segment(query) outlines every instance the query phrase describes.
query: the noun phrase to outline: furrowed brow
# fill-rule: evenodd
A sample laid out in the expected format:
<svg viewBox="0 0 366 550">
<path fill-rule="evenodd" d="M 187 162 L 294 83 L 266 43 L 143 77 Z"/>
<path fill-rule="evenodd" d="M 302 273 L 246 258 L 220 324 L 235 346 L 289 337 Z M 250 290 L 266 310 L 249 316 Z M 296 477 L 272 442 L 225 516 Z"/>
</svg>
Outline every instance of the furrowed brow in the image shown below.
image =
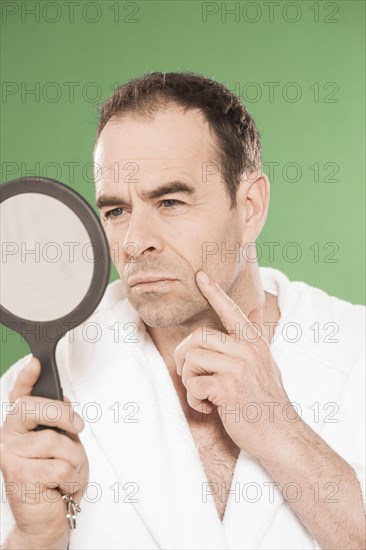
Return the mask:
<svg viewBox="0 0 366 550">
<path fill-rule="evenodd" d="M 178 181 L 174 181 L 162 185 L 153 190 L 147 191 L 142 192 L 142 197 L 149 200 L 158 198 L 165 195 L 169 194 L 178 193 L 178 192 L 187 194 L 188 195 L 193 195 L 195 192 L 195 188 L 183 182 Z"/>
<path fill-rule="evenodd" d="M 99 209 L 106 206 L 108 207 L 111 206 L 118 206 L 125 203 L 124 202 L 120 197 L 113 195 L 100 195 L 96 201 L 96 207 Z"/>
<path fill-rule="evenodd" d="M 165 195 L 176 193 L 183 193 L 187 195 L 195 195 L 195 188 L 185 183 L 178 181 L 174 181 L 160 186 L 155 189 L 147 191 L 142 192 L 141 194 L 144 200 L 150 200 L 158 198 Z M 128 204 L 121 198 L 115 195 L 100 195 L 96 201 L 96 206 L 99 210 L 103 207 L 126 205 Z"/>
</svg>

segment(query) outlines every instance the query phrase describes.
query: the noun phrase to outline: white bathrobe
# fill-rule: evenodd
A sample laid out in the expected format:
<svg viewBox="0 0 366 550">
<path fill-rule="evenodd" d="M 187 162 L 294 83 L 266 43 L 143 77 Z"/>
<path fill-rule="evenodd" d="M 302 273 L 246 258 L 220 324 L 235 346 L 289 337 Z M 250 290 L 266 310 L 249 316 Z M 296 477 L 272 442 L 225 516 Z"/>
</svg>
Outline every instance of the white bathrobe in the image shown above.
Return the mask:
<svg viewBox="0 0 366 550">
<path fill-rule="evenodd" d="M 302 524 L 270 477 L 257 461 L 241 450 L 235 468 L 223 522 L 219 518 L 205 472 L 166 365 L 136 312 L 124 297 L 120 280 L 109 285 L 101 303 L 90 318 L 60 341 L 56 355 L 64 394 L 76 403 L 75 408 L 84 419 L 86 426 L 80 436 L 90 462 L 89 484 L 81 504 L 82 511 L 77 518 L 77 529 L 71 534 L 70 549 L 306 549 L 321 548 Z M 285 389 L 291 401 L 296 403 L 303 419 L 339 454 L 354 468 L 365 495 L 364 476 L 365 418 L 364 307 L 340 300 L 302 282 L 290 282 L 284 274 L 272 268 L 259 268 L 264 290 L 277 295 L 281 316 L 270 348 L 282 373 Z M 16 371 L 30 358 L 30 354 L 13 365 L 2 378 L 2 398 L 5 402 Z M 2 540 L 6 537 L 14 522 L 4 491 L 2 501 Z M 331 486 L 326 493 L 331 499 L 333 490 Z"/>
</svg>

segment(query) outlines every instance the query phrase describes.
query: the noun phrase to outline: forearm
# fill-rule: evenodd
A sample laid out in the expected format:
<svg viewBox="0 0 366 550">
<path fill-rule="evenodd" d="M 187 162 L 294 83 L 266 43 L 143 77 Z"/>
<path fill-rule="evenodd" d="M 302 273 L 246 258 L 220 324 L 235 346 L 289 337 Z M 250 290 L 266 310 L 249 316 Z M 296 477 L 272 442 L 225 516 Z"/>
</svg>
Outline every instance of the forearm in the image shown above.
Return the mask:
<svg viewBox="0 0 366 550">
<path fill-rule="evenodd" d="M 323 549 L 336 550 L 362 550 L 366 547 L 365 536 L 365 514 L 360 486 L 354 471 L 334 450 L 303 421 L 299 419 L 292 431 L 279 438 L 270 452 L 259 459 L 261 463 L 281 489 L 282 493 L 306 528 L 318 542 Z"/>
</svg>

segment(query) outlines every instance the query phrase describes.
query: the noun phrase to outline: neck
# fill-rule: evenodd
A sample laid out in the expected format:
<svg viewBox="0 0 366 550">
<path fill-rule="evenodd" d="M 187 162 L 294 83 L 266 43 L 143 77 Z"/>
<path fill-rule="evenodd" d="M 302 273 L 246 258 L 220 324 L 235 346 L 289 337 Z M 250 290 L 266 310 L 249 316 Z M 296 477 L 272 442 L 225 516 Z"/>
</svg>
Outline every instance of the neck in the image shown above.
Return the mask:
<svg viewBox="0 0 366 550">
<path fill-rule="evenodd" d="M 261 308 L 263 312 L 264 333 L 263 336 L 268 343 L 272 342 L 274 332 L 273 323 L 277 323 L 280 317 L 280 313 L 278 305 L 277 297 L 263 290 L 261 283 L 258 264 L 253 262 L 249 264 L 246 272 L 239 275 L 230 289 L 224 289 L 226 293 L 240 308 L 246 316 L 255 308 Z M 182 325 L 163 328 L 158 328 L 146 326 L 147 330 L 168 367 L 169 371 L 171 375 L 175 374 L 175 370 L 174 351 L 178 344 L 193 331 L 205 323 L 213 323 L 219 330 L 223 330 L 220 320 L 215 312 L 211 309 L 210 313 L 200 318 L 192 318 Z"/>
</svg>

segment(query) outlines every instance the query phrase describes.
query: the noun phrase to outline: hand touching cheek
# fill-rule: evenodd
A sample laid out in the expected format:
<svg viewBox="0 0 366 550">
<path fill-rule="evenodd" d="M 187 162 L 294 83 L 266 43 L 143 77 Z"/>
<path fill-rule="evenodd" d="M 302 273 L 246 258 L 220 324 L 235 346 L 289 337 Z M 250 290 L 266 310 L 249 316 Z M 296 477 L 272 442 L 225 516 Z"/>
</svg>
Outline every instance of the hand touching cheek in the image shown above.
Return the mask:
<svg viewBox="0 0 366 550">
<path fill-rule="evenodd" d="M 225 430 L 238 447 L 258 458 L 269 451 L 279 438 L 285 437 L 290 425 L 286 418 L 294 419 L 297 414 L 291 404 L 283 386 L 282 379 L 279 369 L 271 354 L 269 346 L 263 336 L 263 323 L 261 309 L 255 309 L 246 317 L 240 309 L 215 282 L 202 283 L 198 273 L 197 283 L 202 293 L 219 316 L 228 334 L 218 331 L 212 332 L 203 339 L 203 327 L 199 327 L 181 342 L 174 351 L 178 374 L 182 376 L 182 381 L 187 390 L 187 400 L 190 406 L 200 412 L 210 413 L 216 406 Z M 285 406 L 286 416 L 282 415 Z"/>
</svg>

